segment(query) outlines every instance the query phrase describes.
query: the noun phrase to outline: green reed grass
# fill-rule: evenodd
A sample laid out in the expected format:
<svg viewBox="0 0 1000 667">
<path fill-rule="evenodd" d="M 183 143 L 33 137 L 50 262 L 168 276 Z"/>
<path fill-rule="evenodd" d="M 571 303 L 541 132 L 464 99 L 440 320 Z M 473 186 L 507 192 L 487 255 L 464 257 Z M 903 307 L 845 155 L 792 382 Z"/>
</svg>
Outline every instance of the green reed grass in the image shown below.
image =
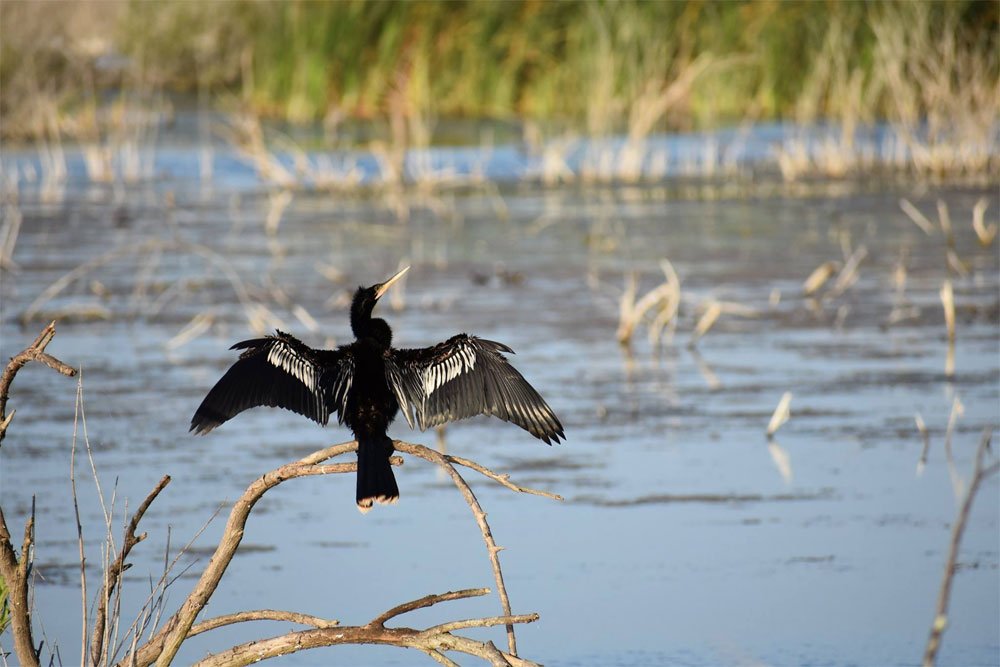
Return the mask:
<svg viewBox="0 0 1000 667">
<path fill-rule="evenodd" d="M 625 134 L 636 140 L 656 131 L 702 129 L 771 119 L 808 123 L 827 120 L 840 124 L 848 150 L 857 125 L 882 120 L 914 130 L 928 122 L 941 141 L 970 146 L 996 132 L 1000 62 L 1000 6 L 991 0 L 839 2 L 799 1 L 713 2 L 492 0 L 447 2 L 380 0 L 197 3 L 168 0 L 159 2 L 91 3 L 89 11 L 104 20 L 80 24 L 80 3 L 0 3 L 0 107 L 4 136 L 37 133 L 37 113 L 17 114 L 43 89 L 63 112 L 94 98 L 94 87 L 115 90 L 136 86 L 199 92 L 246 111 L 291 121 L 458 117 L 530 120 L 550 133 Z M 128 58 L 125 70 L 112 78 L 97 71 L 85 45 L 95 32 Z M 969 147 L 943 157 L 931 150 L 927 159 L 942 162 L 968 157 Z M 837 154 L 830 170 L 841 171 L 853 162 Z"/>
</svg>

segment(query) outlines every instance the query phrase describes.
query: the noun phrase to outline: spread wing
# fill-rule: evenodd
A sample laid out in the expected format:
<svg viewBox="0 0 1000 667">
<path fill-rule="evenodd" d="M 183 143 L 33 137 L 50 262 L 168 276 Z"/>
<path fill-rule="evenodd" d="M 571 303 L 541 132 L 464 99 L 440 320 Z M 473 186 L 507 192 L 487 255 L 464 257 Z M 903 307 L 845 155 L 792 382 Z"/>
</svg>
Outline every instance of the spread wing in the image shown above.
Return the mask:
<svg viewBox="0 0 1000 667">
<path fill-rule="evenodd" d="M 514 353 L 509 347 L 497 342 L 461 334 L 430 348 L 390 350 L 386 358 L 386 377 L 410 426 L 414 427 L 414 419 L 421 430 L 455 420 L 482 414 L 494 416 L 517 425 L 547 443 L 556 442 L 565 437 L 561 423 L 547 403 L 501 353 Z"/>
<path fill-rule="evenodd" d="M 293 411 L 321 424 L 326 425 L 331 411 L 337 411 L 342 422 L 346 400 L 353 378 L 353 355 L 342 350 L 314 350 L 292 336 L 279 331 L 276 335 L 236 343 L 231 349 L 244 349 L 240 357 L 209 392 L 192 418 L 190 430 L 200 434 L 206 433 L 243 411 L 258 406 L 279 407 Z"/>
</svg>

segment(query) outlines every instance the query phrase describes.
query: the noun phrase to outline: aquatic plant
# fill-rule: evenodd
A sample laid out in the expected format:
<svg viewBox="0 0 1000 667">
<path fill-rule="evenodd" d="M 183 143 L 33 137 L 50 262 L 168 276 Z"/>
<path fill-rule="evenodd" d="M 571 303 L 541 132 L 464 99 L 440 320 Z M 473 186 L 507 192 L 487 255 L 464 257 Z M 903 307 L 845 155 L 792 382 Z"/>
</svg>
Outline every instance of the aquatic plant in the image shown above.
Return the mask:
<svg viewBox="0 0 1000 667">
<path fill-rule="evenodd" d="M 402 180 L 404 149 L 432 144 L 436 119 L 454 117 L 513 121 L 523 129 L 525 141 L 547 154 L 544 181 L 565 180 L 565 151 L 574 149 L 573 137 L 623 137 L 624 142 L 590 142 L 576 177 L 586 180 L 635 180 L 656 175 L 671 157 L 650 147 L 646 139 L 657 132 L 715 128 L 774 120 L 805 128 L 825 127 L 821 139 L 794 134 L 773 147 L 780 174 L 789 181 L 816 175 L 838 177 L 884 168 L 909 170 L 928 177 L 988 173 L 997 163 L 998 9 L 989 1 L 836 3 L 593 2 L 416 2 L 351 0 L 342 2 L 129 3 L 101 9 L 101 21 L 88 6 L 5 3 L 0 9 L 0 111 L 3 136 L 52 142 L 62 133 L 95 144 L 88 161 L 97 180 L 110 178 L 109 151 L 95 146 L 117 135 L 136 136 L 123 119 L 137 115 L 105 111 L 109 103 L 126 109 L 161 106 L 160 91 L 197 95 L 198 104 L 295 122 L 318 121 L 335 128 L 345 119 L 365 119 L 372 127 L 368 137 L 338 136 L 338 144 L 365 143 L 379 156 L 387 180 Z M 726 157 L 708 151 L 699 162 L 703 176 L 726 167 Z M 890 130 L 873 139 L 867 129 L 884 122 Z"/>
</svg>

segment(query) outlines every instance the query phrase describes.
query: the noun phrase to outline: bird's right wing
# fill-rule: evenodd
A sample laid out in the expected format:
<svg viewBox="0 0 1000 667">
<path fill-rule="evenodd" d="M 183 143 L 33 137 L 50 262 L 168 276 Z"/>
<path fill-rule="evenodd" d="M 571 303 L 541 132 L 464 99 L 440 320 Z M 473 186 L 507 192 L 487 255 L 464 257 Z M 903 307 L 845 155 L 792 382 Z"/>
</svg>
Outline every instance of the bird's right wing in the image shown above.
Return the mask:
<svg viewBox="0 0 1000 667">
<path fill-rule="evenodd" d="M 461 334 L 435 346 L 418 349 L 400 349 L 389 352 L 385 361 L 386 377 L 410 426 L 414 427 L 414 416 L 420 429 L 481 414 L 491 415 L 518 425 L 546 443 L 556 442 L 565 437 L 561 423 L 542 397 L 507 360 L 502 353 L 514 353 L 510 348 L 500 343 Z"/>
<path fill-rule="evenodd" d="M 341 350 L 314 350 L 292 336 L 278 331 L 277 335 L 239 342 L 230 349 L 244 349 L 240 357 L 209 392 L 192 418 L 190 430 L 203 435 L 246 409 L 259 406 L 279 407 L 293 411 L 321 424 L 326 424 L 331 411 L 337 411 L 342 422 L 348 392 L 353 378 L 353 355 Z"/>
</svg>

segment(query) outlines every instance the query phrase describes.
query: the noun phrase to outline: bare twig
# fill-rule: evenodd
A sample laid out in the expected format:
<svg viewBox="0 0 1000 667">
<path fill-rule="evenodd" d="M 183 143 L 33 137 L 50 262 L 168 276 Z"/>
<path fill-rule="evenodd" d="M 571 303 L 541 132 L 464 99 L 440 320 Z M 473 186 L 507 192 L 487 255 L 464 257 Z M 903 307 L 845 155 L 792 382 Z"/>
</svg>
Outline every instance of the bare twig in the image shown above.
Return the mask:
<svg viewBox="0 0 1000 667">
<path fill-rule="evenodd" d="M 0 442 L 2 442 L 14 412 L 7 416 L 6 409 L 11 384 L 18 371 L 30 361 L 38 361 L 64 375 L 71 377 L 76 374 L 76 370 L 63 362 L 45 353 L 45 349 L 55 334 L 55 322 L 51 322 L 27 348 L 13 357 L 7 365 L 3 373 L 0 377 Z"/>
<path fill-rule="evenodd" d="M 85 546 L 83 534 L 83 526 L 80 514 L 75 474 L 76 466 L 76 456 L 78 431 L 82 401 L 82 373 L 78 379 L 70 462 L 70 479 L 71 491 L 77 530 L 78 554 L 80 565 L 81 595 L 81 636 L 80 655 L 85 657 L 87 650 L 88 623 L 87 602 L 87 584 Z"/>
<path fill-rule="evenodd" d="M 508 489 L 518 492 L 545 497 L 556 500 L 563 500 L 563 496 L 548 492 L 520 486 L 510 482 L 510 474 L 498 474 L 471 460 L 451 455 L 445 455 L 448 461 L 474 470 L 495 481 Z"/>
<path fill-rule="evenodd" d="M 203 621 L 193 626 L 188 636 L 192 637 L 217 628 L 242 622 L 266 620 L 275 621 L 285 621 L 317 628 L 331 628 L 339 625 L 339 621 L 331 619 L 326 619 L 301 613 L 277 610 L 264 609 L 243 611 L 217 617 Z"/>
<path fill-rule="evenodd" d="M 132 548 L 147 537 L 147 533 L 135 534 L 139 523 L 150 505 L 171 480 L 170 476 L 164 476 L 148 495 L 132 516 L 125 531 L 123 543 L 115 560 L 108 570 L 108 576 L 98 596 L 98 604 L 95 616 L 90 648 L 91 660 L 94 665 L 100 665 L 106 648 L 105 643 L 105 630 L 107 622 L 108 606 L 113 591 L 119 583 L 126 568 L 125 562 Z"/>
<path fill-rule="evenodd" d="M 440 602 L 488 595 L 491 591 L 486 588 L 479 588 L 447 592 L 442 594 L 430 595 L 398 605 L 388 610 L 371 621 L 366 625 L 374 627 L 383 627 L 387 621 L 397 616 L 419 609 L 429 607 Z"/>
<path fill-rule="evenodd" d="M 393 441 L 396 449 L 424 459 L 442 466 L 450 476 L 470 507 L 482 533 L 493 569 L 498 592 L 504 614 L 508 617 L 512 615 L 509 599 L 504 582 L 500 565 L 498 553 L 503 549 L 496 544 L 486 519 L 486 515 L 471 489 L 447 458 L 438 452 L 425 446 L 397 441 Z M 517 654 L 513 623 L 506 624 L 509 651 L 513 656 Z"/>
<path fill-rule="evenodd" d="M 949 549 L 938 597 L 934 620 L 932 624 L 923 659 L 923 667 L 931 667 L 935 665 L 943 634 L 948 624 L 948 608 L 952 585 L 957 566 L 958 552 L 974 499 L 982 481 L 1000 470 L 1000 462 L 995 461 L 988 466 L 984 466 L 984 459 L 991 440 L 991 429 L 985 429 L 975 456 L 974 468 L 969 486 L 952 528 Z"/>
</svg>

